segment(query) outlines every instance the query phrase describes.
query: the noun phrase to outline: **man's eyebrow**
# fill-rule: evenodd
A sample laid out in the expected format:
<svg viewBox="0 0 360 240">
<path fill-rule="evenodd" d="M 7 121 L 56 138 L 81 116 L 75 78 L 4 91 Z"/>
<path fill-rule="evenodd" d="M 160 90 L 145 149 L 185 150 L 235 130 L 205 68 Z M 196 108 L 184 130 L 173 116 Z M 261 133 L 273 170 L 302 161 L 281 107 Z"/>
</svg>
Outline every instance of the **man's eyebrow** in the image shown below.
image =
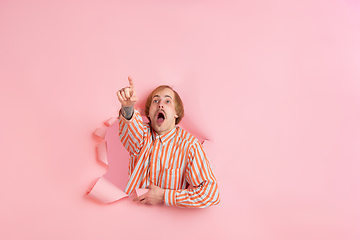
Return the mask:
<svg viewBox="0 0 360 240">
<path fill-rule="evenodd" d="M 168 97 L 172 99 L 173 98 L 169 95 L 165 95 L 164 98 Z M 153 98 L 157 97 L 161 98 L 160 97 L 159 95 L 154 95 Z"/>
</svg>

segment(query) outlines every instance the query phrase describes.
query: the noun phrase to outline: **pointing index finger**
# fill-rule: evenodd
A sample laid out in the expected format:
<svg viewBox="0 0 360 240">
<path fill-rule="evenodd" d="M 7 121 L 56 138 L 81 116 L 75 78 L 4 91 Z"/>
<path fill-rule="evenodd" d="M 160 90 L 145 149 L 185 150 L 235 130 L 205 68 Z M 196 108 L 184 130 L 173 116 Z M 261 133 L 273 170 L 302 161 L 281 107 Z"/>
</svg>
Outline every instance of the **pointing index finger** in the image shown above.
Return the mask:
<svg viewBox="0 0 360 240">
<path fill-rule="evenodd" d="M 128 76 L 129 85 L 130 89 L 134 89 L 134 83 L 132 79 L 132 77 Z"/>
</svg>

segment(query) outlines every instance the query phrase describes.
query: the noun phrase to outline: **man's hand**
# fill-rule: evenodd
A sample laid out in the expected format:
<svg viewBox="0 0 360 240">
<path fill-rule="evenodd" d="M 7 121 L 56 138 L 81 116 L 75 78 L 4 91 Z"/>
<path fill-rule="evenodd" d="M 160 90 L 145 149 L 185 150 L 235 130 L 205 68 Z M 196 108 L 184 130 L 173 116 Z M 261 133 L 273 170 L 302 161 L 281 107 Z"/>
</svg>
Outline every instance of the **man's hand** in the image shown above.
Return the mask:
<svg viewBox="0 0 360 240">
<path fill-rule="evenodd" d="M 122 88 L 122 89 L 117 92 L 117 95 L 122 107 L 132 107 L 138 100 L 135 90 L 134 85 L 134 83 L 131 77 L 129 75 L 128 79 L 129 83 L 129 87 Z"/>
<path fill-rule="evenodd" d="M 148 188 L 149 190 L 148 192 L 134 199 L 133 201 L 138 201 L 143 204 L 153 205 L 161 203 L 163 203 L 164 195 L 165 190 L 158 187 L 154 185 L 150 185 Z"/>
</svg>

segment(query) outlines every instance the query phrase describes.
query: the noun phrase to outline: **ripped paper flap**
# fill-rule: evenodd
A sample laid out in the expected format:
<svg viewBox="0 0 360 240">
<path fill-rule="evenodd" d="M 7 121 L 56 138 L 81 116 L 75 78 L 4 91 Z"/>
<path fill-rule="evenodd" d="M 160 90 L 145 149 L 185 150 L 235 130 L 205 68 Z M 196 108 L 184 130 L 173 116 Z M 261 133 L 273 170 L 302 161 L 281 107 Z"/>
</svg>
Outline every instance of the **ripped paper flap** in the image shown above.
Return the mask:
<svg viewBox="0 0 360 240">
<path fill-rule="evenodd" d="M 94 133 L 95 135 L 103 139 L 104 139 L 107 131 L 108 127 L 100 127 L 96 129 Z"/>
<path fill-rule="evenodd" d="M 108 119 L 104 124 L 108 127 L 112 127 L 112 125 L 118 121 L 118 118 L 112 117 Z"/>
<path fill-rule="evenodd" d="M 99 179 L 98 179 L 91 189 L 89 189 L 88 194 L 90 196 L 105 204 L 111 203 L 118 200 L 128 196 L 128 195 L 121 190 L 110 182 L 104 178 L 103 177 Z"/>
<path fill-rule="evenodd" d="M 106 141 L 102 141 L 104 142 L 99 143 L 97 147 L 98 159 L 105 164 L 108 165 L 107 150 L 107 145 Z"/>
<path fill-rule="evenodd" d="M 148 192 L 150 190 L 148 189 L 143 189 L 139 188 L 141 189 L 135 189 L 136 193 L 136 194 L 138 197 Z"/>
</svg>

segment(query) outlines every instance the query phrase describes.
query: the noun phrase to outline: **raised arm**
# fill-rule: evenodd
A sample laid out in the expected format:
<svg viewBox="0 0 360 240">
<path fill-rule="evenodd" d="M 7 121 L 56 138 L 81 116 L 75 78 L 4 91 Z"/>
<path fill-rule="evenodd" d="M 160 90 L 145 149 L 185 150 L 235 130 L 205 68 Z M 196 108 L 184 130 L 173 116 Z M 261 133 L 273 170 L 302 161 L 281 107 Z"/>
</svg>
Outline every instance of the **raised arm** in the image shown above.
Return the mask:
<svg viewBox="0 0 360 240">
<path fill-rule="evenodd" d="M 131 77 L 128 77 L 129 83 L 129 87 L 123 88 L 117 92 L 118 99 L 121 104 L 121 108 L 119 112 L 119 137 L 126 150 L 130 153 L 129 173 L 131 173 L 136 163 L 137 159 L 136 157 L 139 153 L 142 147 L 144 139 L 144 135 L 146 128 L 143 122 L 140 113 L 133 109 L 135 104 L 138 100 L 134 87 L 134 83 Z"/>
</svg>

